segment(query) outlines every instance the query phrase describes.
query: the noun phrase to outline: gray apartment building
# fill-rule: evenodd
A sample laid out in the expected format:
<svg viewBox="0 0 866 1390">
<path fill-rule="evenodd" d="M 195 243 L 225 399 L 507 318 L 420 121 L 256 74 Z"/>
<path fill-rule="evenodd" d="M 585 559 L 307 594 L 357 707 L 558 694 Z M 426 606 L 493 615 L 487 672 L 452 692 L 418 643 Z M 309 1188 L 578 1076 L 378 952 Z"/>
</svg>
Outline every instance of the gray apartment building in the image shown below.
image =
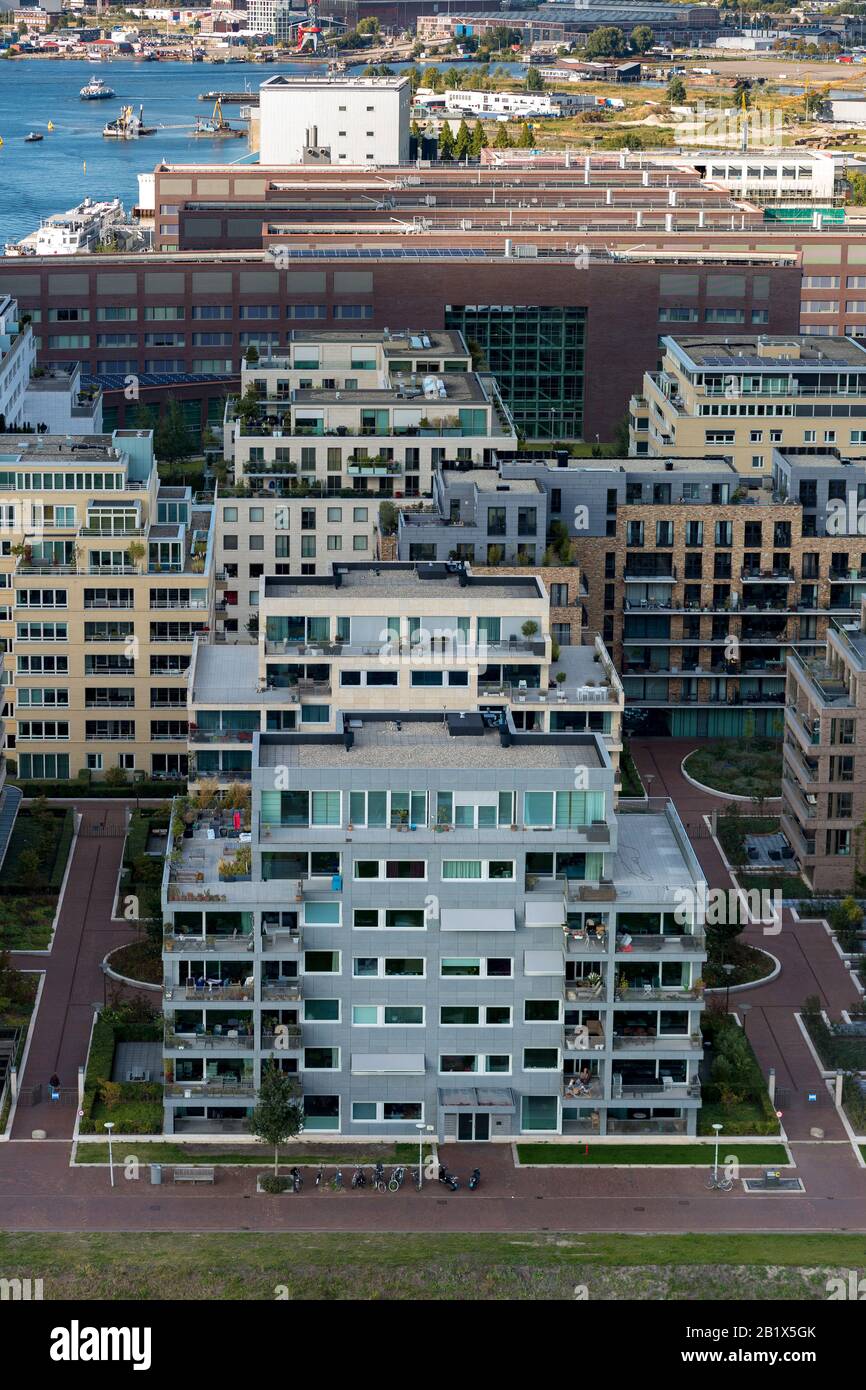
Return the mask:
<svg viewBox="0 0 866 1390">
<path fill-rule="evenodd" d="M 320 1131 L 348 1138 L 416 1137 L 418 1125 L 432 1126 L 438 1139 L 491 1140 L 515 1135 L 695 1133 L 698 1106 L 704 940 L 700 919 L 702 872 L 671 803 L 615 804 L 614 768 L 599 734 L 523 734 L 506 711 L 494 728 L 478 712 L 353 710 L 337 731 L 254 733 L 250 809 L 239 827 L 215 811 L 189 812 L 164 870 L 166 1133 L 243 1132 L 265 1062 L 273 1059 L 300 1082 L 307 1137 Z"/>
</svg>

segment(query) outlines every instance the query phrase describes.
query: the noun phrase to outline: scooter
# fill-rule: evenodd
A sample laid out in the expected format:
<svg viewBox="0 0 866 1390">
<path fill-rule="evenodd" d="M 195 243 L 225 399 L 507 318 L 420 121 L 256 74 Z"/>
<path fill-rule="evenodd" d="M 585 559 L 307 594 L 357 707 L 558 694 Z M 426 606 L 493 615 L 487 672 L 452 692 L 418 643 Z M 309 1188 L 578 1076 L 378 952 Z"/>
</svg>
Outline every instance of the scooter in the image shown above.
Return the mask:
<svg viewBox="0 0 866 1390">
<path fill-rule="evenodd" d="M 474 1190 L 479 1186 L 480 1180 L 480 1169 L 476 1167 L 473 1171 L 468 1181 L 468 1187 L 470 1190 Z"/>
<path fill-rule="evenodd" d="M 298 1168 L 294 1166 L 290 1171 L 289 1176 L 292 1183 L 292 1191 L 297 1194 L 301 1191 L 303 1184 L 303 1178 Z"/>
<path fill-rule="evenodd" d="M 450 1173 L 443 1165 L 439 1170 L 438 1181 L 449 1188 L 452 1192 L 458 1190 L 459 1186 L 459 1181 L 456 1175 Z"/>
</svg>

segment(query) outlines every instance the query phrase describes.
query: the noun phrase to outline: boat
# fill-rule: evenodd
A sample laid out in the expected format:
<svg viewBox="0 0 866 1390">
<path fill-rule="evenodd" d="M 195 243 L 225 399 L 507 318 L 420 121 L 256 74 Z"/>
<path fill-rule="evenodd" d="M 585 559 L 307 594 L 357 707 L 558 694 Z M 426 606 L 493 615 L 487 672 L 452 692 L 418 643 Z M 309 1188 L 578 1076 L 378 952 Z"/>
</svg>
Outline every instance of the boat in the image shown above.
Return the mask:
<svg viewBox="0 0 866 1390">
<path fill-rule="evenodd" d="M 105 84 L 102 80 L 93 73 L 88 83 L 80 90 L 80 99 L 85 100 L 102 100 L 116 98 L 116 92 Z"/>
<path fill-rule="evenodd" d="M 212 116 L 208 118 L 201 117 L 197 118 L 193 132 L 193 137 L 230 138 L 243 138 L 245 131 L 232 126 L 224 118 L 220 99 L 217 97 L 213 109 Z"/>
<path fill-rule="evenodd" d="M 31 131 L 25 138 L 25 143 L 32 143 L 41 142 L 45 137 L 40 133 Z"/>
<path fill-rule="evenodd" d="M 54 131 L 55 127 L 53 122 L 49 120 L 47 124 L 47 128 L 48 132 Z"/>
<path fill-rule="evenodd" d="M 133 107 L 129 105 L 121 108 L 120 114 L 115 120 L 107 122 L 103 129 L 103 136 L 107 138 L 132 139 L 156 133 L 156 127 L 148 127 L 144 124 L 143 113 L 143 106 L 140 106 L 138 117 L 134 113 Z"/>
</svg>

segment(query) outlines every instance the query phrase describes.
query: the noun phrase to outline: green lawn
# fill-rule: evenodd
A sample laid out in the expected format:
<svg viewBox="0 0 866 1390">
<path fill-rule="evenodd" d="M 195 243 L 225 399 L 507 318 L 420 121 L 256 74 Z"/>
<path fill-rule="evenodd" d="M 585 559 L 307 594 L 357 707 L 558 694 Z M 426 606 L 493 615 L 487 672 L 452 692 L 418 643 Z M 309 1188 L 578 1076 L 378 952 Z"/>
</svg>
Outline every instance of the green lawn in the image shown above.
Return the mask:
<svg viewBox="0 0 866 1390">
<path fill-rule="evenodd" d="M 344 1147 L 337 1151 L 324 1145 L 319 1150 L 288 1146 L 281 1147 L 279 1161 L 283 1164 L 341 1166 L 345 1167 L 381 1161 L 386 1164 L 404 1163 L 417 1165 L 419 1147 L 415 1144 L 394 1144 L 379 1146 L 359 1146 Z M 190 1146 L 170 1142 L 148 1141 L 136 1146 L 134 1154 L 142 1163 L 157 1162 L 166 1164 L 245 1165 L 273 1168 L 273 1149 L 268 1146 L 247 1147 L 236 1151 L 209 1151 L 203 1146 L 192 1152 Z M 107 1143 L 79 1143 L 76 1154 L 77 1164 L 108 1164 Z M 115 1160 L 127 1156 L 123 1145 L 113 1144 Z"/>
<path fill-rule="evenodd" d="M 778 797 L 781 793 L 781 768 L 782 764 L 781 743 L 776 740 L 746 738 L 723 740 L 701 746 L 688 755 L 683 766 L 690 776 L 710 788 L 731 794 L 757 798 Z"/>
<path fill-rule="evenodd" d="M 670 1236 L 543 1234 L 496 1235 L 473 1232 L 454 1234 L 279 1233 L 185 1234 L 111 1234 L 0 1234 L 0 1274 L 8 1276 L 22 1270 L 45 1271 L 45 1299 L 148 1301 L 171 1298 L 188 1301 L 260 1299 L 414 1301 L 574 1300 L 576 1283 L 585 1284 L 590 1299 L 675 1299 L 826 1300 L 826 1278 L 863 1264 L 866 1242 L 862 1236 L 840 1234 L 794 1235 L 770 1233 L 723 1236 L 700 1233 Z M 371 1200 L 370 1195 L 354 1194 L 358 1201 Z"/>
<path fill-rule="evenodd" d="M 581 1141 L 570 1144 L 518 1144 L 517 1151 L 521 1163 L 525 1165 L 569 1165 L 702 1166 L 711 1164 L 713 1159 L 713 1144 L 596 1144 L 590 1138 L 585 1144 Z M 734 1154 L 742 1165 L 759 1166 L 789 1162 L 787 1152 L 782 1144 L 738 1145 L 734 1141 L 726 1145 L 722 1135 L 720 1155 Z"/>
</svg>

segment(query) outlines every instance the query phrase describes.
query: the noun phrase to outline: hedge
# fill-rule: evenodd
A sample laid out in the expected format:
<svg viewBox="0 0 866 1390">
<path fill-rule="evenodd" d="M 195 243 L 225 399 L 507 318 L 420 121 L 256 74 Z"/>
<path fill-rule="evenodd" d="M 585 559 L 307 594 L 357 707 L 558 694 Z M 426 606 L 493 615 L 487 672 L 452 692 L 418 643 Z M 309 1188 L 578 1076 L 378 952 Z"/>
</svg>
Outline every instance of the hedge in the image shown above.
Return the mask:
<svg viewBox="0 0 866 1390">
<path fill-rule="evenodd" d="M 123 862 L 124 868 L 131 870 L 137 860 L 145 856 L 149 837 L 151 830 L 158 828 L 168 828 L 170 817 L 168 811 L 146 810 L 133 811 L 128 829 L 124 850 Z"/>
<path fill-rule="evenodd" d="M 824 1068 L 828 1070 L 858 1071 L 866 1068 L 866 1037 L 838 1036 L 831 1031 L 821 1017 L 804 1012 L 802 1018 Z"/>
<path fill-rule="evenodd" d="M 185 781 L 136 782 L 117 787 L 101 783 L 85 783 L 77 780 L 61 781 L 24 781 L 10 779 L 9 785 L 14 785 L 20 788 L 24 797 L 30 799 L 42 796 L 50 800 L 61 798 L 73 800 L 92 799 L 129 799 L 140 798 L 166 800 L 186 793 L 187 785 Z"/>
<path fill-rule="evenodd" d="M 111 1012 L 103 1012 L 97 1016 L 93 1030 L 85 1077 L 84 1093 L 80 1131 L 86 1134 L 98 1132 L 93 1116 L 94 1108 L 102 1100 L 102 1083 L 110 1081 L 116 1045 L 119 1041 L 157 1041 L 162 1037 L 160 1023 L 119 1023 Z"/>
<path fill-rule="evenodd" d="M 49 880 L 49 889 L 54 892 L 59 892 L 65 872 L 74 832 L 74 813 L 72 808 L 68 808 L 65 813 L 62 830 L 60 835 L 54 864 Z"/>
</svg>

